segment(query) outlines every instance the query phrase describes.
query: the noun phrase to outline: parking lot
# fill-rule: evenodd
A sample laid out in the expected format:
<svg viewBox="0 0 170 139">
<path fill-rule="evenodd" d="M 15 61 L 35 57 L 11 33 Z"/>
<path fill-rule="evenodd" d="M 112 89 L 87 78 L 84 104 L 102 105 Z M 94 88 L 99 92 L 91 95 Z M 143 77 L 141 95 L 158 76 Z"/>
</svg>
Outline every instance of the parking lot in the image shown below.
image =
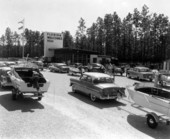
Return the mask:
<svg viewBox="0 0 170 139">
<path fill-rule="evenodd" d="M 154 130 L 149 128 L 146 123 L 145 115 L 150 110 L 144 109 L 144 110 L 137 106 L 133 105 L 132 101 L 128 97 L 127 91 L 126 93 L 127 97 L 117 101 L 113 100 L 99 100 L 96 102 L 92 102 L 88 96 L 83 95 L 79 93 L 72 93 L 70 85 L 70 78 L 80 78 L 77 76 L 70 76 L 64 73 L 55 73 L 45 70 L 41 73 L 51 82 L 50 87 L 48 91 L 44 96 L 40 102 L 32 98 L 19 99 L 16 101 L 11 100 L 11 92 L 10 88 L 0 89 L 0 138 L 18 138 L 16 139 L 25 138 L 67 138 L 94 138 L 92 139 L 98 138 L 103 139 L 107 138 L 126 139 L 169 139 L 170 135 L 170 127 L 163 124 L 160 124 L 157 129 Z M 126 77 L 125 76 L 115 76 L 115 82 L 120 86 L 125 87 L 132 84 L 137 81 Z"/>
</svg>

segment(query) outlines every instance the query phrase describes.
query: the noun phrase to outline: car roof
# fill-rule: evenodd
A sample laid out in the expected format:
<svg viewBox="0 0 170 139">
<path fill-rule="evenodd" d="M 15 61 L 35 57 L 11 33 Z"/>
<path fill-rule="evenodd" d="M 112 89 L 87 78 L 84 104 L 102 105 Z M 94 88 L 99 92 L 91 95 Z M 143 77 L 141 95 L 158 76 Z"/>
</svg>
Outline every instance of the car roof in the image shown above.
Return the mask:
<svg viewBox="0 0 170 139">
<path fill-rule="evenodd" d="M 82 74 L 86 75 L 91 76 L 95 78 L 104 77 L 110 77 L 110 75 L 104 73 L 94 72 L 86 72 Z"/>
</svg>

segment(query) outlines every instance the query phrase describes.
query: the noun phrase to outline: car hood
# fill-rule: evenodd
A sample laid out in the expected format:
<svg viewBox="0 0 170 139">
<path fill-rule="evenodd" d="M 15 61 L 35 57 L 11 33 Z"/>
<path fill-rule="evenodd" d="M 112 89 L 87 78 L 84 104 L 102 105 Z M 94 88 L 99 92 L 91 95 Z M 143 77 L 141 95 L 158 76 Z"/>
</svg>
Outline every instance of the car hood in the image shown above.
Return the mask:
<svg viewBox="0 0 170 139">
<path fill-rule="evenodd" d="M 104 83 L 100 84 L 97 84 L 96 86 L 102 89 L 115 87 L 119 87 L 119 86 L 113 83 Z"/>
</svg>

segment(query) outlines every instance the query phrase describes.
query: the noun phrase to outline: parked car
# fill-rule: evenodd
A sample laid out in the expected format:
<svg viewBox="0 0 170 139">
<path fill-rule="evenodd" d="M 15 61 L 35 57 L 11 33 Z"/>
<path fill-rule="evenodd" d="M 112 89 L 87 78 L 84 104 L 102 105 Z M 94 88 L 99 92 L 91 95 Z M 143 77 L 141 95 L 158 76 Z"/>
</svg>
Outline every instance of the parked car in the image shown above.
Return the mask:
<svg viewBox="0 0 170 139">
<path fill-rule="evenodd" d="M 52 72 L 66 73 L 68 73 L 69 69 L 69 67 L 64 63 L 51 63 L 51 66 L 49 66 L 49 70 Z"/>
<path fill-rule="evenodd" d="M 8 66 L 4 63 L 6 62 L 0 62 L 0 68 L 5 67 L 6 67 Z"/>
<path fill-rule="evenodd" d="M 154 76 L 153 72 L 148 68 L 146 67 L 142 67 L 138 66 L 140 67 L 135 67 L 128 70 L 127 73 L 127 77 L 130 78 L 135 78 L 139 80 L 147 80 L 152 81 L 154 77 Z"/>
<path fill-rule="evenodd" d="M 9 67 L 4 67 L 0 69 L 0 86 L 1 88 L 9 86 L 12 86 L 12 83 L 10 78 L 8 74 L 9 71 L 11 71 L 11 68 Z"/>
<path fill-rule="evenodd" d="M 16 62 L 12 61 L 6 61 L 5 63 L 8 67 L 16 65 Z"/>
<path fill-rule="evenodd" d="M 69 74 L 72 75 L 77 74 L 81 74 L 83 72 L 83 68 L 81 63 L 75 63 L 74 65 L 70 65 L 69 68 Z"/>
<path fill-rule="evenodd" d="M 114 76 L 110 76 L 110 75 L 104 73 L 92 72 L 85 72 L 79 79 L 71 78 L 70 81 L 70 86 L 72 86 L 72 90 L 73 92 L 77 92 L 79 91 L 84 93 L 85 94 L 89 95 L 91 100 L 94 101 L 97 99 L 102 99 L 100 100 L 109 99 L 116 99 L 125 96 L 125 88 L 119 86 L 114 83 Z"/>
<path fill-rule="evenodd" d="M 32 63 L 36 64 L 38 68 L 38 69 L 42 71 L 44 69 L 43 62 L 41 61 L 33 61 Z"/>
<path fill-rule="evenodd" d="M 98 63 L 91 63 L 93 64 L 89 64 L 88 67 L 88 71 L 91 72 L 96 72 L 105 73 L 106 69 L 105 68 L 102 64 Z"/>
<path fill-rule="evenodd" d="M 39 69 L 34 68 L 30 67 L 20 66 L 13 66 L 10 72 L 8 72 L 10 78 L 13 86 L 12 93 L 12 99 L 15 100 L 17 99 L 19 95 L 22 95 L 26 97 L 37 97 L 39 101 L 40 100 L 42 99 L 44 93 L 48 90 L 50 83 L 47 79 L 44 78 L 43 74 L 40 73 Z"/>
<path fill-rule="evenodd" d="M 116 66 L 113 67 L 114 74 L 120 74 L 122 76 L 124 72 L 125 71 L 121 68 Z"/>
</svg>

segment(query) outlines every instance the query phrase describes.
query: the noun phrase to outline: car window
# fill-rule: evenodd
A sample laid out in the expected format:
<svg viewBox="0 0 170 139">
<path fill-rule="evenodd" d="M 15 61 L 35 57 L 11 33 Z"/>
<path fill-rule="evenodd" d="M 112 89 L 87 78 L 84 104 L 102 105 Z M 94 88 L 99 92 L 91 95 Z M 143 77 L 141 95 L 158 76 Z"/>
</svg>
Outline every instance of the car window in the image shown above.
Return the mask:
<svg viewBox="0 0 170 139">
<path fill-rule="evenodd" d="M 151 88 L 139 88 L 135 90 L 138 91 L 139 91 L 146 94 L 151 94 Z"/>
<path fill-rule="evenodd" d="M 100 77 L 102 78 L 97 78 L 93 80 L 94 85 L 95 84 L 104 83 L 114 83 L 114 80 L 112 78 L 104 77 Z"/>
</svg>

